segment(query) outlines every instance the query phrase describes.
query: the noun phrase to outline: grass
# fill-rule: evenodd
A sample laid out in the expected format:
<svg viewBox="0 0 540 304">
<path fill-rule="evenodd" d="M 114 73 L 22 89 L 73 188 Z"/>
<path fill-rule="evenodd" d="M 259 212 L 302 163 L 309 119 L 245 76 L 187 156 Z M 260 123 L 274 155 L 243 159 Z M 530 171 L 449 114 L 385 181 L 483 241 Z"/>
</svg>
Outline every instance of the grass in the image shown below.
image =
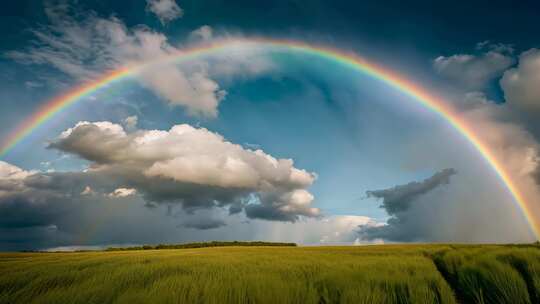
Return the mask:
<svg viewBox="0 0 540 304">
<path fill-rule="evenodd" d="M 537 303 L 540 280 L 540 249 L 534 247 L 424 245 L 385 245 L 358 247 L 226 247 L 158 250 L 140 250 L 64 253 L 0 253 L 0 303 L 457 303 L 456 299 L 465 303 Z"/>
<path fill-rule="evenodd" d="M 439 269 L 454 289 L 463 302 L 470 303 L 512 303 L 516 304 L 539 303 L 540 281 L 540 249 L 534 246 L 526 247 L 498 246 L 487 247 L 483 246 L 469 247 L 462 246 L 451 250 L 441 251 L 434 254 L 434 260 Z"/>
</svg>

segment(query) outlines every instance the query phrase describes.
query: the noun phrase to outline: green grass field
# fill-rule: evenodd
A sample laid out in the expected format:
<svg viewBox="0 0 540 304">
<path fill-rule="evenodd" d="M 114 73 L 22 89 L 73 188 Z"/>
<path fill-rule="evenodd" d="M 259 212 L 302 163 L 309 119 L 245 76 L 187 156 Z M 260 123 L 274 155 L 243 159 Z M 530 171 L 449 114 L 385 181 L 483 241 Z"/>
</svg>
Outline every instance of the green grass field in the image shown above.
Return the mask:
<svg viewBox="0 0 540 304">
<path fill-rule="evenodd" d="M 0 303 L 540 303 L 540 248 L 536 246 L 394 245 L 355 247 L 217 247 L 211 248 L 58 253 L 0 253 Z"/>
</svg>

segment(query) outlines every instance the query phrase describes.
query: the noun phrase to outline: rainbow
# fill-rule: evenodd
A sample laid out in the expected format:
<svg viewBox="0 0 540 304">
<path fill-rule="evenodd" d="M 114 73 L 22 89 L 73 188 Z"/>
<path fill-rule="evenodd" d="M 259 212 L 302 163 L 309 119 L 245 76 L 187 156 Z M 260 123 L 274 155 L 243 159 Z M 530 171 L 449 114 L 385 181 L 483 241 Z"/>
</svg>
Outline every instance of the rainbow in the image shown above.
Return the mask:
<svg viewBox="0 0 540 304">
<path fill-rule="evenodd" d="M 467 139 L 494 171 L 509 192 L 520 209 L 537 239 L 540 234 L 539 224 L 533 215 L 532 206 L 526 202 L 522 194 L 502 164 L 488 147 L 475 133 L 471 125 L 459 116 L 457 112 L 441 99 L 430 94 L 424 89 L 394 72 L 369 62 L 355 54 L 324 46 L 313 45 L 299 41 L 255 38 L 247 39 L 227 39 L 183 50 L 168 57 L 138 65 L 115 70 L 94 81 L 79 86 L 66 93 L 47 102 L 15 128 L 0 145 L 0 158 L 5 156 L 10 150 L 36 129 L 61 111 L 80 101 L 85 97 L 110 84 L 134 75 L 152 65 L 189 61 L 197 57 L 214 54 L 223 51 L 230 51 L 237 47 L 259 47 L 314 56 L 333 61 L 370 76 L 398 90 L 440 116 Z"/>
</svg>

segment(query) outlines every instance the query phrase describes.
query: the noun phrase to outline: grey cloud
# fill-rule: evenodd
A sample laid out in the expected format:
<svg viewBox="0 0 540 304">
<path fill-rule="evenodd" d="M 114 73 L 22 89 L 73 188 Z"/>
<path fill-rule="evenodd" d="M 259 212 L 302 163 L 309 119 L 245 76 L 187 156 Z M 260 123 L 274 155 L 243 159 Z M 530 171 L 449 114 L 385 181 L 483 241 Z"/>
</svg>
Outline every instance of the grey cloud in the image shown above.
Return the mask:
<svg viewBox="0 0 540 304">
<path fill-rule="evenodd" d="M 536 111 L 540 110 L 540 49 L 531 49 L 520 54 L 518 66 L 505 72 L 500 82 L 500 84 L 504 92 L 506 102 L 510 105 L 526 111 L 531 110 Z"/>
<path fill-rule="evenodd" d="M 293 222 L 297 220 L 297 215 L 285 213 L 276 208 L 271 205 L 252 204 L 254 205 L 248 205 L 245 207 L 245 211 L 248 218 L 257 219 L 269 220 L 288 221 Z"/>
<path fill-rule="evenodd" d="M 433 61 L 433 65 L 436 72 L 443 76 L 453 80 L 468 89 L 482 89 L 490 81 L 501 75 L 507 69 L 514 64 L 515 60 L 512 54 L 513 50 L 510 46 L 500 44 L 496 45 L 492 44 L 479 44 L 479 50 L 484 51 L 482 54 L 459 54 L 448 56 L 439 56 Z"/>
<path fill-rule="evenodd" d="M 193 40 L 194 41 L 208 41 L 212 39 L 213 35 L 213 28 L 207 25 L 204 25 L 191 32 L 190 35 L 189 39 Z"/>
<path fill-rule="evenodd" d="M 281 193 L 262 193 L 257 197 L 258 203 L 253 205 L 253 203 L 245 205 L 245 211 L 248 218 L 270 220 L 296 222 L 301 216 L 310 217 L 315 217 L 319 216 L 319 209 L 309 208 L 309 206 L 313 200 L 313 196 L 305 190 L 298 189 L 291 192 Z"/>
<path fill-rule="evenodd" d="M 226 224 L 223 220 L 219 219 L 211 218 L 198 218 L 188 217 L 181 225 L 182 227 L 202 230 L 215 229 L 226 225 Z"/>
<path fill-rule="evenodd" d="M 387 189 L 381 190 L 367 191 L 367 196 L 377 198 L 382 200 L 381 208 L 384 208 L 387 214 L 391 216 L 388 220 L 385 225 L 376 226 L 372 225 L 368 226 L 360 226 L 359 233 L 361 237 L 368 240 L 381 239 L 392 241 L 420 241 L 426 234 L 426 228 L 421 220 L 416 219 L 417 212 L 411 212 L 420 198 L 433 191 L 439 187 L 450 183 L 450 177 L 456 174 L 455 169 L 450 168 L 439 171 L 432 176 L 420 182 L 412 182 L 404 185 L 400 185 Z"/>
<path fill-rule="evenodd" d="M 83 172 L 58 172 L 48 173 L 23 170 L 0 161 L 0 180 L 4 186 L 0 192 L 0 251 L 13 250 L 27 250 L 66 247 L 66 249 L 103 248 L 113 244 L 117 247 L 127 245 L 190 242 L 216 239 L 223 240 L 254 240 L 287 241 L 303 243 L 351 243 L 355 238 L 353 226 L 371 222 L 368 217 L 338 216 L 327 218 L 307 218 L 294 224 L 289 222 L 248 220 L 243 212 L 228 217 L 227 206 L 207 209 L 185 210 L 177 204 L 170 203 L 164 204 L 153 203 L 154 208 L 145 207 L 145 201 L 141 196 L 133 195 L 119 198 L 107 195 L 119 187 L 129 187 L 129 180 L 125 179 L 115 171 L 87 170 Z M 304 193 L 295 198 L 289 197 L 292 203 L 299 204 L 309 202 L 310 196 Z M 248 197 L 244 197 L 236 204 L 230 204 L 228 207 L 242 211 Z"/>
<path fill-rule="evenodd" d="M 415 199 L 441 185 L 449 184 L 451 175 L 457 174 L 455 170 L 451 168 L 447 168 L 436 173 L 432 176 L 420 182 L 415 181 L 404 185 L 399 185 L 392 188 L 381 190 L 366 191 L 367 196 L 382 199 L 382 203 L 381 208 L 384 208 L 389 215 L 391 215 L 408 210 Z"/>
<path fill-rule="evenodd" d="M 57 172 L 49 173 L 24 171 L 5 163 L 0 162 L 0 182 L 3 186 L 0 191 L 0 250 L 15 250 L 36 249 L 59 246 L 84 244 L 141 243 L 162 242 L 173 236 L 186 239 L 186 234 L 174 228 L 179 223 L 186 223 L 192 228 L 209 229 L 212 225 L 217 227 L 219 219 L 212 221 L 206 221 L 204 225 L 195 223 L 190 214 L 176 211 L 175 216 L 155 213 L 161 212 L 162 208 L 148 209 L 137 195 L 121 196 L 108 195 L 127 182 L 108 173 L 91 171 L 83 172 Z M 166 231 L 176 231 L 162 235 L 165 223 L 169 223 Z M 7 175 L 1 172 L 7 168 L 12 173 Z M 145 229 L 140 229 L 143 222 Z M 200 220 L 205 218 L 196 217 Z"/>
<path fill-rule="evenodd" d="M 146 9 L 151 12 L 155 14 L 163 25 L 164 25 L 174 20 L 183 16 L 183 11 L 178 5 L 175 0 L 147 0 L 147 5 Z"/>
</svg>

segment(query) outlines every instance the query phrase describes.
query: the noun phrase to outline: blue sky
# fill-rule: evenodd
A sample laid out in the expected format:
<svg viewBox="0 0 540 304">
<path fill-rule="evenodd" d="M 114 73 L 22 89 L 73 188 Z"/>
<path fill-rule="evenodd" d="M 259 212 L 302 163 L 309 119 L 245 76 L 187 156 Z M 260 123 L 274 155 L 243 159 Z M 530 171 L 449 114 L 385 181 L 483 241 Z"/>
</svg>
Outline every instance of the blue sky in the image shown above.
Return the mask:
<svg viewBox="0 0 540 304">
<path fill-rule="evenodd" d="M 6 215 L 0 222 L 0 250 L 40 249 L 58 246 L 115 245 L 218 239 L 270 239 L 310 244 L 429 241 L 495 242 L 528 241 L 534 239 L 524 218 L 499 180 L 470 144 L 442 119 L 403 94 L 377 80 L 328 60 L 270 50 L 243 48 L 236 53 L 214 55 L 178 65 L 159 67 L 95 92 L 41 126 L 1 159 L 0 181 L 8 186 L 0 192 L 0 207 Z M 4 138 L 19 123 L 48 100 L 115 67 L 134 62 L 141 63 L 181 48 L 227 38 L 257 36 L 292 39 L 350 50 L 401 74 L 451 103 L 494 152 L 531 202 L 537 197 L 537 128 L 535 120 L 540 97 L 537 86 L 540 57 L 533 31 L 540 12 L 530 1 L 515 5 L 496 1 L 441 5 L 422 1 L 405 5 L 392 1 L 355 4 L 344 1 L 280 1 L 264 4 L 250 2 L 144 0 L 113 3 L 106 1 L 23 1 L 9 4 L 0 19 L 1 45 L 0 138 Z M 255 185 L 241 178 L 243 173 L 233 174 L 215 169 L 223 159 L 239 161 L 262 180 Z M 163 159 L 163 144 L 142 149 L 138 142 L 153 135 L 159 129 L 173 149 L 168 159 Z M 182 123 L 191 126 L 194 137 L 185 138 L 167 130 Z M 281 177 L 284 170 L 302 170 L 302 182 Z M 275 170 L 267 171 L 268 157 L 285 161 Z M 82 240 L 79 235 L 90 227 L 93 233 Z M 122 145 L 134 147 L 124 152 Z"/>
</svg>

